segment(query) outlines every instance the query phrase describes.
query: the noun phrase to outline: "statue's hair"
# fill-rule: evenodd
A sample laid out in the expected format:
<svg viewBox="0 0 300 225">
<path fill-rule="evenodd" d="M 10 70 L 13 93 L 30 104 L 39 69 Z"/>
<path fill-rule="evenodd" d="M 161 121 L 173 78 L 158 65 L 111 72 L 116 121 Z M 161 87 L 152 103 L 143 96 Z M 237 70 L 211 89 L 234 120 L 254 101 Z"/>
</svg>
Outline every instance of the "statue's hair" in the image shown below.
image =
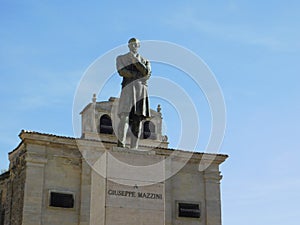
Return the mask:
<svg viewBox="0 0 300 225">
<path fill-rule="evenodd" d="M 139 43 L 140 41 L 136 38 L 131 38 L 130 40 L 129 38 L 128 44 L 130 44 L 134 42 Z"/>
</svg>

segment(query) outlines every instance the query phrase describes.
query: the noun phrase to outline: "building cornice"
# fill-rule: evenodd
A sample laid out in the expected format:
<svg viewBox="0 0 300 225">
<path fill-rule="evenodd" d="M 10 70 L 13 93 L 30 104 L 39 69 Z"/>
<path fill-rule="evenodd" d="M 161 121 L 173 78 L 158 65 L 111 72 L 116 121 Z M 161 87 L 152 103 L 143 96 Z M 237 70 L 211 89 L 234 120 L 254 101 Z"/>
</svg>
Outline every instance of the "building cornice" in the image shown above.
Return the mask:
<svg viewBox="0 0 300 225">
<path fill-rule="evenodd" d="M 97 148 L 101 148 L 100 142 L 109 145 L 114 145 L 116 142 L 108 141 L 94 140 L 55 135 L 55 134 L 42 133 L 34 131 L 22 130 L 19 135 L 20 139 L 22 140 L 20 144 L 12 151 L 8 154 L 11 154 L 20 148 L 23 143 L 33 143 L 43 145 L 48 145 L 55 144 L 68 146 L 68 148 L 78 149 L 78 145 L 82 146 L 86 145 Z M 225 161 L 229 156 L 225 154 L 213 153 L 207 153 L 194 151 L 184 150 L 171 148 L 167 148 L 152 146 L 154 147 L 145 146 L 141 146 L 147 149 L 151 149 L 155 151 L 157 155 L 162 155 L 166 157 L 173 155 L 175 157 L 185 158 L 189 158 L 196 161 L 203 160 L 212 161 L 217 164 L 220 164 Z"/>
</svg>

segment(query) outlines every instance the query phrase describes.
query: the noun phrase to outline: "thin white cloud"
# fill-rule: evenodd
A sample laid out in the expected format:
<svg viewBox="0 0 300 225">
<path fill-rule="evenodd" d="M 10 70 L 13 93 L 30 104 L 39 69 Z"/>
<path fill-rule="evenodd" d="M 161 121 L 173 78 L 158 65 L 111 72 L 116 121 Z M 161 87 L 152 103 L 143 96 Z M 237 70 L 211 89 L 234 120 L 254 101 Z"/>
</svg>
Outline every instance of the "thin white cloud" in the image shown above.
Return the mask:
<svg viewBox="0 0 300 225">
<path fill-rule="evenodd" d="M 39 108 L 52 107 L 53 105 L 62 104 L 64 103 L 66 99 L 70 99 L 70 94 L 74 93 L 76 86 L 77 79 L 80 72 L 70 72 L 66 73 L 62 72 L 57 73 L 46 71 L 39 71 L 39 74 L 43 74 L 40 77 L 36 76 L 32 76 L 28 79 L 31 79 L 29 83 L 25 85 L 22 89 L 21 95 L 16 106 L 17 110 L 34 110 Z"/>
<path fill-rule="evenodd" d="M 166 24 L 173 27 L 173 28 L 178 29 L 182 32 L 182 30 L 194 31 L 207 34 L 211 36 L 225 40 L 237 42 L 242 44 L 265 47 L 266 48 L 277 51 L 294 51 L 300 47 L 300 43 L 296 39 L 291 41 L 283 40 L 283 37 L 278 35 L 277 33 L 267 33 L 266 31 L 263 33 L 247 27 L 246 26 L 230 24 L 226 23 L 218 23 L 209 21 L 199 18 L 199 12 L 197 12 L 192 8 L 187 7 L 179 12 L 178 11 L 164 20 Z M 237 6 L 230 2 L 229 8 L 232 8 L 232 10 L 237 10 Z"/>
</svg>

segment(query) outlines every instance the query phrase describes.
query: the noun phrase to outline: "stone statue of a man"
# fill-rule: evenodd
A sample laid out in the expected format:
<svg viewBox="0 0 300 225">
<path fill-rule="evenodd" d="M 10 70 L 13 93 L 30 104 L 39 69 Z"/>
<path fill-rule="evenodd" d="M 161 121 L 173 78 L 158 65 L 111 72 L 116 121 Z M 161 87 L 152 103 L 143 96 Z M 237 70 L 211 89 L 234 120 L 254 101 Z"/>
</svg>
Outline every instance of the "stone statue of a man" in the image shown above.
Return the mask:
<svg viewBox="0 0 300 225">
<path fill-rule="evenodd" d="M 151 71 L 150 62 L 142 57 L 138 52 L 138 48 L 140 47 L 140 43 L 138 39 L 132 37 L 128 42 L 128 46 L 130 51 L 127 54 L 118 56 L 116 60 L 116 64 L 119 75 L 123 77 L 121 95 L 119 100 L 118 113 L 119 118 L 120 116 L 120 121 L 118 129 L 118 147 L 125 147 L 127 131 L 131 127 L 131 143 L 130 147 L 135 149 L 138 148 L 138 142 L 141 134 L 142 126 L 142 121 L 150 117 L 150 112 L 148 96 L 147 89 L 147 81 L 151 75 Z"/>
</svg>

